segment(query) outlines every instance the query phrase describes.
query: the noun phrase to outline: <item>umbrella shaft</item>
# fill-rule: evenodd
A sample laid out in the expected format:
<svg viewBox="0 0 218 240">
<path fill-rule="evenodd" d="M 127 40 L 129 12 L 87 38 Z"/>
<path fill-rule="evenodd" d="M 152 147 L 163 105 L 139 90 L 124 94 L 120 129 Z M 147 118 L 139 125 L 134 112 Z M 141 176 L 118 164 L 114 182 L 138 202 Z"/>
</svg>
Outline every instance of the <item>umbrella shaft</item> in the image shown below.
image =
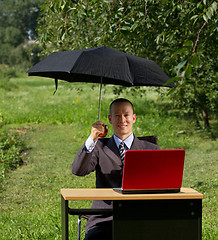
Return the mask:
<svg viewBox="0 0 218 240">
<path fill-rule="evenodd" d="M 101 106 L 101 99 L 102 85 L 102 76 L 101 79 L 100 88 L 99 101 L 99 114 L 98 119 L 100 122 L 100 118 Z"/>
</svg>

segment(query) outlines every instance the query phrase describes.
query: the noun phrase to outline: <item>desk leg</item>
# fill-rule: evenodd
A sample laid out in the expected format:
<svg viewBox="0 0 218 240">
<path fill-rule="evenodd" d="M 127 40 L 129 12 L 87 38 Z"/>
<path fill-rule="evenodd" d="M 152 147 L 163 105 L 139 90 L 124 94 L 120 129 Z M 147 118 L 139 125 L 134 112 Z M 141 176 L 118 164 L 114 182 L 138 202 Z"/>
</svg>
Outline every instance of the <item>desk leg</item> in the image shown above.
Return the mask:
<svg viewBox="0 0 218 240">
<path fill-rule="evenodd" d="M 114 215 L 113 228 L 114 240 L 133 240 L 131 239 L 140 240 L 149 239 L 156 240 L 201 240 L 202 204 L 202 200 L 132 200 L 126 200 L 124 201 L 114 201 L 113 204 Z"/>
<path fill-rule="evenodd" d="M 61 208 L 62 224 L 62 240 L 68 240 L 69 238 L 68 217 L 68 200 L 65 200 L 61 194 Z"/>
</svg>

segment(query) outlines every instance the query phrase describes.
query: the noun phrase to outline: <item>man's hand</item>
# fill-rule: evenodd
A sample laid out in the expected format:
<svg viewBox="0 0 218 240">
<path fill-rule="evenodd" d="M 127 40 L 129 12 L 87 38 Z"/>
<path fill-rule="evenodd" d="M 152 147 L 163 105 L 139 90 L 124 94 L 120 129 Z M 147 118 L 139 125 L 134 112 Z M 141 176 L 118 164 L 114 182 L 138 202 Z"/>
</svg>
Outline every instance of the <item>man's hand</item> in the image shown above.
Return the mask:
<svg viewBox="0 0 218 240">
<path fill-rule="evenodd" d="M 94 140 L 92 141 L 96 141 L 100 136 L 99 135 L 104 133 L 104 129 L 105 125 L 103 122 L 99 121 L 98 121 L 92 124 L 91 134 L 91 138 Z"/>
</svg>

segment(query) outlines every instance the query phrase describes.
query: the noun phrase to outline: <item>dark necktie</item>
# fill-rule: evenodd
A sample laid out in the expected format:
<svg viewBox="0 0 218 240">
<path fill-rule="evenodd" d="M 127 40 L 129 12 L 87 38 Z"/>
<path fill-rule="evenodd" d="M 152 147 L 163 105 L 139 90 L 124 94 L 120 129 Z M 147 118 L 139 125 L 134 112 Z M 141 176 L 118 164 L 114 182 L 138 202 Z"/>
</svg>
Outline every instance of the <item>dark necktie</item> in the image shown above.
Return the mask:
<svg viewBox="0 0 218 240">
<path fill-rule="evenodd" d="M 124 142 L 121 142 L 119 146 L 119 152 L 121 159 L 123 165 L 124 162 L 125 151 L 124 144 L 125 146 Z"/>
</svg>

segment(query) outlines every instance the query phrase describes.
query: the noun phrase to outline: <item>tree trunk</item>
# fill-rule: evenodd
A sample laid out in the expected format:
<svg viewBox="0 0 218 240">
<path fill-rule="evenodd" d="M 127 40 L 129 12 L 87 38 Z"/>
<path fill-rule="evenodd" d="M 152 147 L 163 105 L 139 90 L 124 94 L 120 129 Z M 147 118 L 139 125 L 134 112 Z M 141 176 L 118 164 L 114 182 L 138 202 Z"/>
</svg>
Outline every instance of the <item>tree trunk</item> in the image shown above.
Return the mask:
<svg viewBox="0 0 218 240">
<path fill-rule="evenodd" d="M 202 114 L 204 122 L 204 128 L 206 129 L 210 129 L 210 126 L 208 113 L 207 109 L 203 109 L 202 112 Z"/>
<path fill-rule="evenodd" d="M 202 128 L 199 120 L 199 116 L 195 108 L 194 109 L 194 115 L 196 123 L 196 127 L 200 129 Z"/>
</svg>

